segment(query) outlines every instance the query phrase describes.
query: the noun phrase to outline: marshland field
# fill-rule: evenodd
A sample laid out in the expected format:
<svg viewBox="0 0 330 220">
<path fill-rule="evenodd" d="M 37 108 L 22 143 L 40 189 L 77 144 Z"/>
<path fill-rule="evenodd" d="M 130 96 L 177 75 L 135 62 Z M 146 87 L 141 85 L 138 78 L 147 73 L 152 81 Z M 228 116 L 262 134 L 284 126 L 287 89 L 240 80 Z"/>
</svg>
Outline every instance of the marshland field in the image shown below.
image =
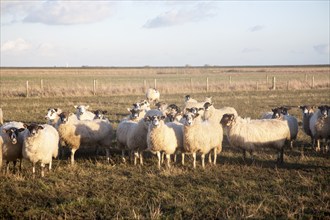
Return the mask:
<svg viewBox="0 0 330 220">
<path fill-rule="evenodd" d="M 0 103 L 5 121 L 15 121 L 45 123 L 44 117 L 48 108 L 60 108 L 65 111 L 75 112 L 74 105 L 81 104 L 89 105 L 91 110 L 101 109 L 107 111 L 107 115 L 115 130 L 120 120 L 128 114 L 127 110 L 132 104 L 145 98 L 145 90 L 150 87 L 155 87 L 161 92 L 161 101 L 182 107 L 185 94 L 189 94 L 195 99 L 202 101 L 207 96 L 211 96 L 216 108 L 227 106 L 234 107 L 240 116 L 255 118 L 277 106 L 291 106 L 289 113 L 297 118 L 300 125 L 298 136 L 293 149 L 285 148 L 284 165 L 276 165 L 276 152 L 269 150 L 256 152 L 253 160 L 249 158 L 244 161 L 241 152 L 230 147 L 225 137 L 223 143 L 223 150 L 218 156 L 217 166 L 207 164 L 203 170 L 198 157 L 196 170 L 192 168 L 192 158 L 188 154 L 185 166 L 173 162 L 171 167 L 158 169 L 156 156 L 146 152 L 145 166 L 135 166 L 129 162 L 123 163 L 119 150 L 112 149 L 110 164 L 106 163 L 104 152 L 96 156 L 93 149 L 83 149 L 76 151 L 76 165 L 70 166 L 68 155 L 63 159 L 54 159 L 52 172 L 46 169 L 45 178 L 39 177 L 40 170 L 38 166 L 36 178 L 32 177 L 32 165 L 24 159 L 21 172 L 5 174 L 4 167 L 0 174 L 0 219 L 249 219 L 330 219 L 330 152 L 315 152 L 310 143 L 310 138 L 301 130 L 302 115 L 298 105 L 315 105 L 330 104 L 330 66 L 245 67 L 190 67 L 91 68 L 0 68 Z"/>
</svg>

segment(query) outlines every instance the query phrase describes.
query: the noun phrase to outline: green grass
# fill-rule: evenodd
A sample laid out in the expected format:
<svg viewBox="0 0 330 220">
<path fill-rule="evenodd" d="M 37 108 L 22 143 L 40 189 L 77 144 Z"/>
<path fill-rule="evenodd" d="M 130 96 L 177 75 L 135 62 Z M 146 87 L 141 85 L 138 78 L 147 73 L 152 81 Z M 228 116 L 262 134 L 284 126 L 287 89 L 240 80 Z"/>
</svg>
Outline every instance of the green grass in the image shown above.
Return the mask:
<svg viewBox="0 0 330 220">
<path fill-rule="evenodd" d="M 104 151 L 100 156 L 96 156 L 93 150 L 78 150 L 76 154 L 76 165 L 72 168 L 67 159 L 54 159 L 53 172 L 46 169 L 45 178 L 39 178 L 41 168 L 37 167 L 37 176 L 32 178 L 32 165 L 24 159 L 22 171 L 18 173 L 0 174 L 0 219 L 173 219 L 239 219 L 244 218 L 263 219 L 330 219 L 330 186 L 330 170 L 329 153 L 315 153 L 309 144 L 309 138 L 300 130 L 293 150 L 285 149 L 284 165 L 277 166 L 275 152 L 271 151 L 257 152 L 254 161 L 250 159 L 243 160 L 242 153 L 229 147 L 225 137 L 223 151 L 218 157 L 218 163 L 215 167 L 207 163 L 205 170 L 201 168 L 200 158 L 198 158 L 196 171 L 192 167 L 192 158 L 188 155 L 185 167 L 178 163 L 167 169 L 163 166 L 161 170 L 157 170 L 157 160 L 155 155 L 146 152 L 145 166 L 135 166 L 130 163 L 122 163 L 118 150 L 112 150 L 110 164 L 106 164 Z M 0 104 L 3 110 L 5 121 L 16 121 L 45 123 L 44 115 L 49 107 L 58 107 L 66 111 L 74 111 L 73 104 L 89 104 L 92 110 L 99 109 L 108 110 L 108 116 L 115 129 L 121 118 L 128 113 L 126 109 L 134 102 L 144 98 L 143 91 L 127 95 L 117 94 L 92 96 L 34 97 L 29 98 L 2 96 Z M 284 105 L 296 106 L 306 104 L 320 105 L 330 103 L 330 89 L 312 89 L 268 91 L 220 91 L 190 93 L 194 99 L 203 100 L 205 96 L 212 96 L 216 107 L 233 106 L 239 114 L 245 117 L 258 118 L 264 112 L 275 106 Z M 182 105 L 185 92 L 173 94 L 167 93 L 161 95 L 163 101 Z M 301 121 L 301 113 L 296 107 L 289 111 Z"/>
</svg>

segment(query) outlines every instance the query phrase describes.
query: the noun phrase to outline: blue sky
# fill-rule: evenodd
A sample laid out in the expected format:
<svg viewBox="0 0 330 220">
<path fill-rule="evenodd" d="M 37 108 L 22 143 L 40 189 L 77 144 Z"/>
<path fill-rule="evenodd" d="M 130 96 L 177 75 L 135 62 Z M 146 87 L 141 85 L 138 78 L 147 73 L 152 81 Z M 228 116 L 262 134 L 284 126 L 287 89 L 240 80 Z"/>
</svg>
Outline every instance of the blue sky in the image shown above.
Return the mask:
<svg viewBox="0 0 330 220">
<path fill-rule="evenodd" d="M 147 66 L 184 66 L 219 65 L 223 66 L 234 65 L 291 65 L 330 64 L 329 51 L 329 19 L 330 1 L 207 1 L 68 1 L 29 1 L 1 0 L 1 66 Z"/>
</svg>

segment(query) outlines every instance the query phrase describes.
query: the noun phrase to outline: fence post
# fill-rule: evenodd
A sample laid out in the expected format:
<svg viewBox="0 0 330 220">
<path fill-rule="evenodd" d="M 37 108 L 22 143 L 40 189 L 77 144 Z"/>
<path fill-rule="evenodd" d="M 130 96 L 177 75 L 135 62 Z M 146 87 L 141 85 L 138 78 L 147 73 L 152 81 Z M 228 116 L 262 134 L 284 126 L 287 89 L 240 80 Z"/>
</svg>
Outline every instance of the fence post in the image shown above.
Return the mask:
<svg viewBox="0 0 330 220">
<path fill-rule="evenodd" d="M 313 75 L 312 77 L 312 88 L 314 88 L 315 84 L 315 79 Z"/>
<path fill-rule="evenodd" d="M 190 79 L 190 85 L 191 93 L 193 90 L 193 82 L 191 77 Z"/>
<path fill-rule="evenodd" d="M 287 90 L 289 90 L 289 79 L 287 82 Z"/>
<path fill-rule="evenodd" d="M 269 80 L 269 76 L 267 74 L 266 76 L 266 84 L 268 85 Z"/>
<path fill-rule="evenodd" d="M 154 88 L 157 89 L 157 79 L 154 79 Z"/>
<path fill-rule="evenodd" d="M 26 96 L 28 99 L 29 95 L 29 81 L 26 81 Z"/>
<path fill-rule="evenodd" d="M 209 89 L 209 78 L 207 76 L 206 81 L 206 90 L 208 93 Z"/>
<path fill-rule="evenodd" d="M 144 81 L 144 92 L 145 92 L 147 88 L 147 84 L 145 79 Z"/>
<path fill-rule="evenodd" d="M 96 93 L 96 79 L 94 79 L 93 82 L 93 94 L 95 97 Z"/>
<path fill-rule="evenodd" d="M 259 88 L 258 81 L 256 83 L 256 90 L 258 91 Z"/>
<path fill-rule="evenodd" d="M 233 77 L 229 76 L 229 83 L 231 86 L 232 82 L 232 78 Z"/>
<path fill-rule="evenodd" d="M 276 77 L 273 77 L 272 88 L 272 90 L 276 90 Z"/>
<path fill-rule="evenodd" d="M 41 79 L 40 82 L 41 95 L 42 97 L 44 93 L 43 80 L 43 79 Z"/>
</svg>

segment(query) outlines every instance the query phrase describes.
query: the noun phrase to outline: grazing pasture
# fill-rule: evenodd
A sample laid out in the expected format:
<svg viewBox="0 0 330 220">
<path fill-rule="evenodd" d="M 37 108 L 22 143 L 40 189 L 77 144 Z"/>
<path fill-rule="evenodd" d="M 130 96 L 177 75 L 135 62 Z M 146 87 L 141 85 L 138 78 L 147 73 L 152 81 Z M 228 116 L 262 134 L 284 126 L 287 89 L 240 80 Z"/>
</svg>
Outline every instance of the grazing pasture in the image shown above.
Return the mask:
<svg viewBox="0 0 330 220">
<path fill-rule="evenodd" d="M 4 174 L 4 168 L 0 174 L 0 219 L 30 218 L 57 219 L 123 219 L 213 219 L 264 218 L 268 219 L 281 218 L 308 219 L 312 218 L 327 219 L 330 215 L 330 153 L 315 152 L 310 145 L 310 138 L 303 133 L 301 125 L 302 119 L 301 110 L 293 106 L 330 104 L 329 66 L 311 67 L 234 67 L 220 68 L 210 67 L 154 68 L 150 67 L 140 68 L 43 68 L 36 69 L 24 68 L 1 68 L 1 85 L 0 107 L 3 111 L 4 121 L 15 121 L 45 123 L 45 116 L 48 108 L 60 108 L 64 111 L 75 112 L 74 105 L 84 104 L 90 106 L 90 110 L 102 109 L 107 111 L 106 116 L 116 130 L 120 120 L 128 114 L 127 110 L 132 104 L 145 98 L 145 88 L 153 87 L 156 79 L 156 86 L 161 94 L 161 101 L 183 106 L 184 96 L 188 94 L 193 98 L 201 101 L 207 96 L 211 96 L 215 107 L 232 106 L 243 117 L 260 118 L 262 113 L 269 111 L 274 107 L 285 105 L 294 107 L 288 112 L 297 118 L 300 126 L 297 139 L 292 150 L 287 147 L 284 153 L 284 165 L 276 165 L 275 151 L 269 150 L 255 153 L 255 160 L 248 158 L 244 161 L 241 152 L 230 147 L 225 136 L 223 143 L 223 150 L 218 156 L 216 166 L 207 163 L 204 170 L 201 165 L 200 157 L 197 158 L 197 169 L 192 168 L 192 157 L 188 155 L 184 167 L 179 161 L 167 169 L 163 163 L 161 170 L 157 169 L 157 157 L 147 152 L 144 166 L 134 166 L 131 162 L 122 163 L 120 151 L 113 149 L 110 156 L 110 164 L 106 163 L 105 151 L 96 157 L 94 149 L 81 149 L 76 152 L 75 165 L 71 167 L 68 151 L 64 159 L 53 159 L 53 171 L 46 170 L 44 178 L 32 176 L 32 165 L 24 159 L 21 172 Z M 277 84 L 276 89 L 272 91 L 272 79 L 275 75 Z M 26 98 L 26 80 L 29 80 L 29 94 Z M 94 79 L 96 79 L 96 94 L 94 95 Z M 209 83 L 208 91 L 206 85 L 207 76 Z"/>
</svg>

